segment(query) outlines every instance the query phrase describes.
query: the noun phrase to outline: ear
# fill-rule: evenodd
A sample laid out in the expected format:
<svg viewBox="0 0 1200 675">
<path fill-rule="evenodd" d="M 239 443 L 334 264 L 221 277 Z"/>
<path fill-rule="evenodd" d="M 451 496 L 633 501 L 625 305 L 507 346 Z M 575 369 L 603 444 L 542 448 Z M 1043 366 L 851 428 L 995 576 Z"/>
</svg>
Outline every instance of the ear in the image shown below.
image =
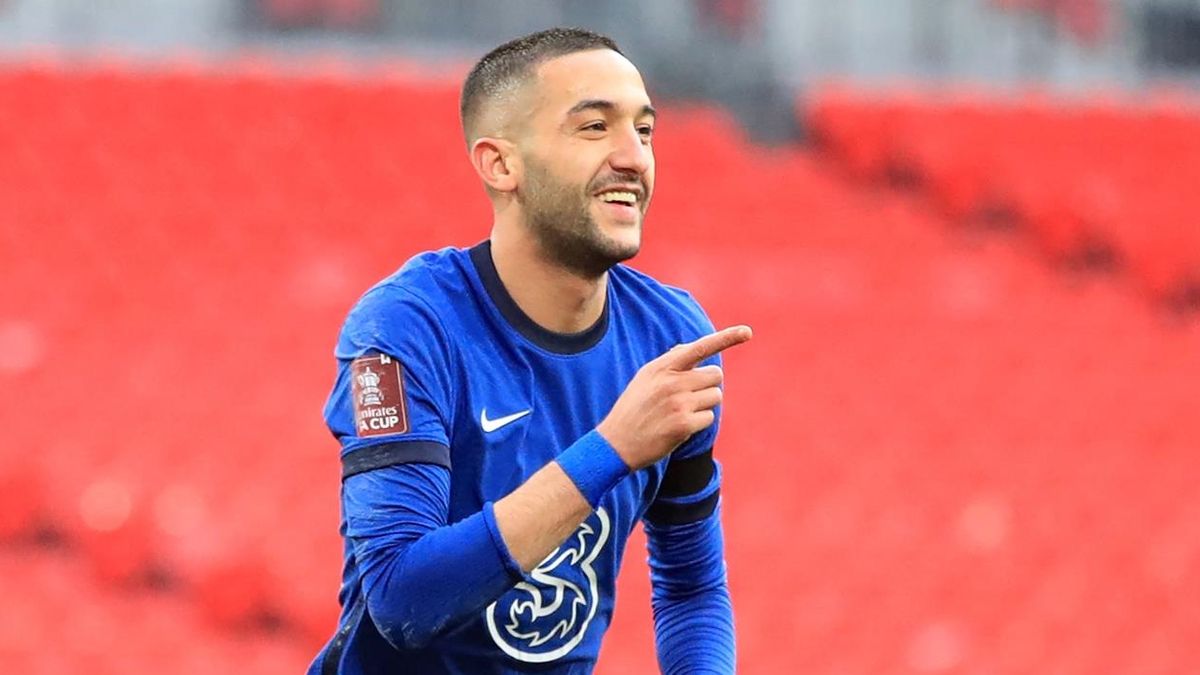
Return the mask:
<svg viewBox="0 0 1200 675">
<path fill-rule="evenodd" d="M 470 150 L 470 158 L 472 165 L 485 184 L 492 190 L 505 193 L 514 191 L 517 187 L 517 175 L 520 169 L 520 163 L 516 153 L 514 144 L 508 140 L 490 137 L 481 137 L 473 143 Z"/>
</svg>

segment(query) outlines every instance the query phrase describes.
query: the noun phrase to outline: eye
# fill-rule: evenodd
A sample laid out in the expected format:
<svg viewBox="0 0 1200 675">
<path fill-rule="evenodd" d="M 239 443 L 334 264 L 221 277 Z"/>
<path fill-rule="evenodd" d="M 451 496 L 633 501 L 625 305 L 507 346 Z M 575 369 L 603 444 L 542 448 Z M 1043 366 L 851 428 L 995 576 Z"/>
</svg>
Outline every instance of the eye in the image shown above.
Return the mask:
<svg viewBox="0 0 1200 675">
<path fill-rule="evenodd" d="M 601 132 L 606 131 L 607 127 L 606 123 L 603 121 L 596 121 L 588 124 L 583 127 L 582 130 L 587 131 L 592 131 Z"/>
<path fill-rule="evenodd" d="M 653 137 L 654 130 L 653 125 L 641 125 L 637 128 L 639 135 L 648 140 Z"/>
</svg>

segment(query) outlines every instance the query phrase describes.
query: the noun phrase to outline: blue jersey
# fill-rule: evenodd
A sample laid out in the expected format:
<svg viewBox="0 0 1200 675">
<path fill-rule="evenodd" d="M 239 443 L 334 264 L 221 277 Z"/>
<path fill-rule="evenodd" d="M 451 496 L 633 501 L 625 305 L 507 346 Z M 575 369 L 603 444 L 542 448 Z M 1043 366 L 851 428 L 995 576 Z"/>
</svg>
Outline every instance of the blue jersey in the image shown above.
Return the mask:
<svg viewBox="0 0 1200 675">
<path fill-rule="evenodd" d="M 338 376 L 325 410 L 326 423 L 343 447 L 342 532 L 346 540 L 339 631 L 314 662 L 310 674 L 417 673 L 591 673 L 614 608 L 614 586 L 627 539 L 639 521 L 667 532 L 706 526 L 717 554 L 713 576 L 702 583 L 725 590 L 718 515 L 719 467 L 710 459 L 717 423 L 692 437 L 664 461 L 628 475 L 606 494 L 572 536 L 527 575 L 516 567 L 488 516 L 490 507 L 598 425 L 640 367 L 675 346 L 711 333 L 714 327 L 691 296 L 621 264 L 611 269 L 601 318 L 583 333 L 561 334 L 541 328 L 521 311 L 499 280 L 487 241 L 470 249 L 449 248 L 420 255 L 366 293 L 350 313 L 337 343 Z M 671 571 L 655 582 L 668 590 Z M 392 605 L 412 605 L 396 615 Z"/>
</svg>

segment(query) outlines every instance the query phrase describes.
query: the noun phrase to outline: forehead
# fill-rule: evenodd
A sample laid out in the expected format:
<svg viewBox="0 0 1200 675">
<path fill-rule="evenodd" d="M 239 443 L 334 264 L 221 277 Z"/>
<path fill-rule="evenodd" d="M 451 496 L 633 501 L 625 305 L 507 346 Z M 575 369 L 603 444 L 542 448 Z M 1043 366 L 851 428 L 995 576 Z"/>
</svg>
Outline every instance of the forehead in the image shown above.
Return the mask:
<svg viewBox="0 0 1200 675">
<path fill-rule="evenodd" d="M 560 116 L 581 100 L 594 99 L 612 101 L 620 107 L 632 111 L 640 110 L 650 102 L 641 75 L 633 64 L 619 53 L 604 48 L 574 53 L 548 60 L 538 67 L 536 84 L 539 113 L 547 113 Z"/>
</svg>

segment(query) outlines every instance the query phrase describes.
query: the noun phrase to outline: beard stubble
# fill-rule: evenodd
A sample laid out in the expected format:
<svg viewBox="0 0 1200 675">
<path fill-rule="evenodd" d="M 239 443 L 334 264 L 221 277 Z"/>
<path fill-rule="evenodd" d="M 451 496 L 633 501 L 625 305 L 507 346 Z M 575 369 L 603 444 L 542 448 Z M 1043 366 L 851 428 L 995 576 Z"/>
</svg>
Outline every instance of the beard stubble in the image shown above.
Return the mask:
<svg viewBox="0 0 1200 675">
<path fill-rule="evenodd" d="M 526 187 L 523 197 L 526 223 L 549 261 L 581 277 L 591 279 L 598 278 L 616 264 L 634 257 L 640 246 L 624 244 L 606 236 L 590 213 L 591 189 L 582 190 L 558 180 L 541 163 L 527 160 Z M 625 181 L 642 182 L 636 177 Z"/>
</svg>

